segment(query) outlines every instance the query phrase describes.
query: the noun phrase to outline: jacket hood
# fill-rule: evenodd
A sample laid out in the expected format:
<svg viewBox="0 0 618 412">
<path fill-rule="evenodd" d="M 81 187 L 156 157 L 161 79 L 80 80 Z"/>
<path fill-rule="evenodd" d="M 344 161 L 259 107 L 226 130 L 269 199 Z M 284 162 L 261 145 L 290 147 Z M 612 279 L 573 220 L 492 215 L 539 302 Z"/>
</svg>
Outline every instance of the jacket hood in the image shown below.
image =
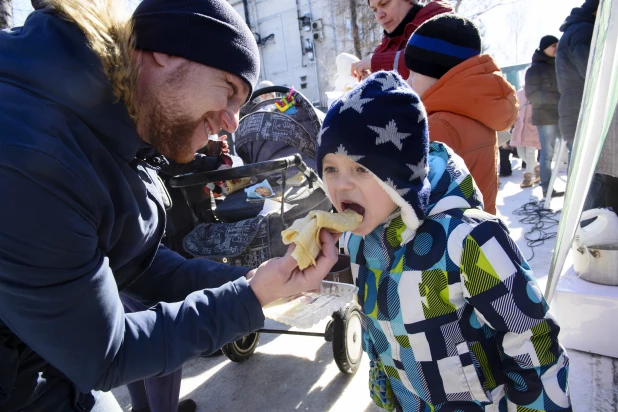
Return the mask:
<svg viewBox="0 0 618 412">
<path fill-rule="evenodd" d="M 556 58 L 554 57 L 549 56 L 544 53 L 544 51 L 537 49 L 533 55 L 532 58 L 532 62 L 544 62 L 548 64 L 555 65 Z"/>
<path fill-rule="evenodd" d="M 592 13 L 592 11 L 586 8 L 578 7 L 572 9 L 571 14 L 567 18 L 560 28 L 560 32 L 565 32 L 569 26 L 579 23 L 590 23 L 594 24 L 596 17 Z"/>
<path fill-rule="evenodd" d="M 431 188 L 429 203 L 427 210 L 427 218 L 456 209 L 476 209 L 483 210 L 482 194 L 476 185 L 462 158 L 457 155 L 447 146 L 439 142 L 432 142 L 430 145 L 428 159 L 429 167 L 428 178 Z M 406 244 L 413 240 L 419 226 L 417 225 L 411 230 L 407 221 L 401 210 L 388 217 L 385 222 L 374 229 L 368 236 L 378 242 L 384 238 L 384 232 L 393 232 L 385 236 L 389 239 L 389 245 L 393 247 Z M 387 192 L 398 205 L 396 193 Z"/>
<path fill-rule="evenodd" d="M 476 209 L 483 210 L 483 200 L 482 195 L 465 164 L 462 158 L 457 155 L 447 146 L 439 142 L 431 142 L 429 152 L 429 170 L 428 177 L 431 188 L 428 210 L 428 216 L 432 216 L 453 209 Z"/>
<path fill-rule="evenodd" d="M 144 144 L 137 134 L 134 121 L 133 94 L 137 69 L 132 67 L 131 61 L 132 47 L 130 20 L 121 1 L 46 0 L 46 7 L 30 14 L 23 27 L 18 27 L 0 33 L 0 81 L 17 86 L 65 108 L 82 119 L 104 139 L 111 140 L 111 146 L 124 158 L 130 161 Z"/>
<path fill-rule="evenodd" d="M 518 114 L 518 107 L 515 89 L 505 80 L 492 57 L 488 55 L 479 55 L 471 58 L 453 68 L 448 72 L 421 97 L 429 116 L 437 112 L 448 112 L 468 117 L 477 121 L 495 131 L 501 131 L 510 127 L 516 119 Z M 470 91 L 474 91 L 474 97 L 470 96 Z"/>
<path fill-rule="evenodd" d="M 416 27 L 420 26 L 422 24 L 426 21 L 438 15 L 445 13 L 453 12 L 453 8 L 448 1 L 436 0 L 429 3 L 420 10 L 418 12 L 412 22 Z"/>
</svg>

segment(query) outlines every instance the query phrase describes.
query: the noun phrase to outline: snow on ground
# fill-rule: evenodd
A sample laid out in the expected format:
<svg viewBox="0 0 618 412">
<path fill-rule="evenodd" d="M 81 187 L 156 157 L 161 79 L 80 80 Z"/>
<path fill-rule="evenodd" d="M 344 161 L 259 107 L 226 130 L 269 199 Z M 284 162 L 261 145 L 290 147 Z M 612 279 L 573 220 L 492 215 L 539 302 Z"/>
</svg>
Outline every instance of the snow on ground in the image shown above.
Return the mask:
<svg viewBox="0 0 618 412">
<path fill-rule="evenodd" d="M 181 397 L 194 399 L 198 404 L 198 411 L 242 411 L 249 410 L 258 412 L 295 411 L 378 412 L 378 408 L 372 405 L 367 388 L 368 361 L 365 356 L 355 377 L 340 374 L 333 360 L 331 344 L 321 338 L 263 334 L 256 352 L 247 362 L 241 364 L 230 362 L 226 357 L 210 358 L 198 358 L 188 362 L 184 367 Z M 574 412 L 618 412 L 618 359 L 569 350 L 571 362 L 570 382 Z M 523 236 L 531 227 L 520 222 L 520 217 L 512 215 L 514 211 L 529 201 L 530 196 L 540 200 L 541 187 L 522 189 L 518 186 L 522 179 L 520 161 L 516 159 L 513 163 L 513 177 L 500 178 L 501 184 L 498 202 L 499 215 L 504 220 L 525 257 L 533 255 Z M 530 264 L 543 289 L 552 259 L 555 238 L 534 249 L 535 256 Z M 130 401 L 126 388 L 119 388 L 113 391 L 123 408 L 130 411 Z M 552 210 L 561 210 L 564 200 L 562 196 L 551 201 Z M 556 189 L 565 190 L 564 170 L 556 184 Z M 283 326 L 267 320 L 266 328 L 275 328 Z M 323 322 L 310 330 L 322 332 L 325 326 Z M 557 232 L 557 226 L 549 231 Z"/>
</svg>

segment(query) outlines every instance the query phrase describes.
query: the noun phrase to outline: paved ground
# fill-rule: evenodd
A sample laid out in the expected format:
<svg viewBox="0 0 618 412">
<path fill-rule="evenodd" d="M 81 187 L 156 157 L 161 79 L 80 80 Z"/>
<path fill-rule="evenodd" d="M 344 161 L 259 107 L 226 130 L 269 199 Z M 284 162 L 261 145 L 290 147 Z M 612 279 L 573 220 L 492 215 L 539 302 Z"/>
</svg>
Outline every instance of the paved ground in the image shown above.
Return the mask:
<svg viewBox="0 0 618 412">
<path fill-rule="evenodd" d="M 224 357 L 205 359 L 201 358 L 188 362 L 184 368 L 181 395 L 183 399 L 189 397 L 198 402 L 198 411 L 252 411 L 261 412 L 292 411 L 375 412 L 381 410 L 373 406 L 368 396 L 367 385 L 368 360 L 364 358 L 361 367 L 355 376 L 346 376 L 339 372 L 332 357 L 331 344 L 320 338 L 283 335 L 263 335 L 255 355 L 244 364 L 232 363 Z M 570 383 L 575 412 L 618 412 L 618 360 L 571 350 L 569 354 L 571 359 Z M 514 162 L 514 176 L 501 179 L 501 189 L 497 207 L 525 256 L 530 258 L 531 252 L 522 236 L 529 227 L 519 222 L 519 218 L 512 215 L 513 211 L 528 201 L 531 196 L 540 198 L 542 190 L 538 187 L 521 190 L 518 185 L 522 178 L 518 160 Z M 535 250 L 536 256 L 529 263 L 541 282 L 547 274 L 555 241 L 549 241 Z M 130 400 L 125 388 L 119 388 L 113 391 L 123 408 L 130 411 Z M 563 197 L 552 200 L 552 208 L 558 210 L 562 208 Z M 323 323 L 313 329 L 320 332 L 325 328 Z M 557 181 L 557 188 L 564 188 L 564 181 Z M 267 327 L 281 327 L 273 322 L 268 322 Z"/>
</svg>

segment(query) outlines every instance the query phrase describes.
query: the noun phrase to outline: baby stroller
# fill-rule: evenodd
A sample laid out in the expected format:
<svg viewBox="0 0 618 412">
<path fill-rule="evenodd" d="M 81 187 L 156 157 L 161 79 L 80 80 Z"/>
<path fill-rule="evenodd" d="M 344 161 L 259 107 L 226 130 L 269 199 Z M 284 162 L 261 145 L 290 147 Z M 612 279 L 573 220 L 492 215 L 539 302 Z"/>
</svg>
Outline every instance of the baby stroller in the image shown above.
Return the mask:
<svg viewBox="0 0 618 412">
<path fill-rule="evenodd" d="M 274 86 L 255 91 L 250 100 L 243 108 L 235 140 L 236 150 L 245 165 L 222 170 L 189 174 L 173 177 L 169 182 L 170 186 L 184 189 L 191 186 L 250 177 L 253 184 L 267 179 L 276 195 L 281 198 L 281 208 L 265 216 L 261 214 L 264 204 L 263 199 L 255 202 L 242 190 L 229 194 L 214 207 L 215 223 L 200 222 L 184 240 L 184 250 L 196 258 L 206 258 L 233 265 L 257 267 L 266 260 L 284 255 L 288 247 L 283 244 L 280 233 L 297 219 L 303 217 L 311 210 L 329 211 L 333 208 L 326 195 L 321 181 L 314 171 L 316 167 L 316 141 L 324 115 L 313 107 L 311 103 L 299 92 L 284 87 Z M 221 349 L 229 359 L 236 362 L 243 362 L 251 356 L 257 347 L 260 333 L 273 333 L 323 337 L 333 343 L 334 358 L 340 370 L 345 373 L 355 373 L 362 357 L 360 310 L 357 304 L 353 303 L 342 310 L 334 314 L 324 333 L 319 333 L 273 329 L 262 329 L 225 346 Z M 344 280 L 352 284 L 351 274 Z M 334 267 L 333 272 L 340 271 L 341 267 Z M 339 265 L 347 266 L 343 260 Z"/>
</svg>

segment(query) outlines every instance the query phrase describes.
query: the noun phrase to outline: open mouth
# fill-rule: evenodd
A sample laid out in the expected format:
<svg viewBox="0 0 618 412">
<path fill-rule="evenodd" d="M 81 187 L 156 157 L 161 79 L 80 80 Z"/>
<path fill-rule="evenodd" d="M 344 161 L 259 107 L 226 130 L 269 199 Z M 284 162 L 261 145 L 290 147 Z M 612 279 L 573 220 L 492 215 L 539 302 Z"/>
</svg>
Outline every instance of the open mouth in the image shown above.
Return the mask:
<svg viewBox="0 0 618 412">
<path fill-rule="evenodd" d="M 356 203 L 348 202 L 342 202 L 341 204 L 343 212 L 344 210 L 350 209 L 354 211 L 362 216 L 364 216 L 365 212 L 365 208 L 360 205 Z"/>
</svg>

